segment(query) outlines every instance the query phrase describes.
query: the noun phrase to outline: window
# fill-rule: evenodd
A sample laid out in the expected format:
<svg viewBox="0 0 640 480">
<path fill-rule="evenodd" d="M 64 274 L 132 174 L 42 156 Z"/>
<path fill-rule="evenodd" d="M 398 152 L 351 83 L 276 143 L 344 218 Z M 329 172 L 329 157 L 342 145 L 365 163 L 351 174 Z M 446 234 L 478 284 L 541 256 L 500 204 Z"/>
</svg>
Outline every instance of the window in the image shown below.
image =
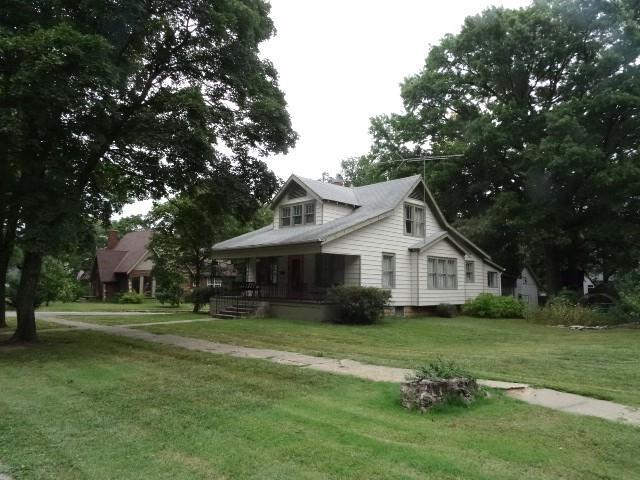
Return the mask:
<svg viewBox="0 0 640 480">
<path fill-rule="evenodd" d="M 304 223 L 307 224 L 311 224 L 315 223 L 315 204 L 313 203 L 308 203 L 304 205 L 305 211 L 305 216 Z"/>
<path fill-rule="evenodd" d="M 280 222 L 281 226 L 290 226 L 291 224 L 291 208 L 289 207 L 282 207 L 281 210 L 281 215 Z"/>
<path fill-rule="evenodd" d="M 465 264 L 465 274 L 466 282 L 471 283 L 475 282 L 474 262 L 472 261 L 466 261 Z"/>
<path fill-rule="evenodd" d="M 427 257 L 427 268 L 428 278 L 427 283 L 429 289 L 457 289 L 457 259 L 453 258 Z"/>
<path fill-rule="evenodd" d="M 382 259 L 382 288 L 395 288 L 395 254 L 383 254 Z"/>
<path fill-rule="evenodd" d="M 207 285 L 208 287 L 221 288 L 222 286 L 222 280 L 218 278 L 212 277 L 207 277 Z"/>
<path fill-rule="evenodd" d="M 280 207 L 280 226 L 286 227 L 291 226 L 297 226 L 305 224 L 315 224 L 315 202 L 308 202 L 306 203 L 302 203 Z"/>
<path fill-rule="evenodd" d="M 528 279 L 526 274 L 522 274 L 522 283 L 523 285 L 527 285 L 528 283 Z"/>
<path fill-rule="evenodd" d="M 405 234 L 417 237 L 425 237 L 425 217 L 424 208 L 409 204 L 404 204 L 404 216 Z"/>
<path fill-rule="evenodd" d="M 487 286 L 490 288 L 496 288 L 498 287 L 497 282 L 498 277 L 497 272 L 493 271 L 488 271 L 487 274 Z"/>
</svg>

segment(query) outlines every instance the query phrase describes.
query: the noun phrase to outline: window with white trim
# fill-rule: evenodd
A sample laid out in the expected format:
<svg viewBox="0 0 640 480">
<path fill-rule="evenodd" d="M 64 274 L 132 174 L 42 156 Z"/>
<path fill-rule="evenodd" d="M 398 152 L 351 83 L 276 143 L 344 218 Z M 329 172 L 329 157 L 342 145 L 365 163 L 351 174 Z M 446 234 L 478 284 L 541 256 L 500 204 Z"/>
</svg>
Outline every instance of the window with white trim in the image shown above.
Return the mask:
<svg viewBox="0 0 640 480">
<path fill-rule="evenodd" d="M 466 282 L 471 283 L 475 282 L 475 265 L 474 261 L 466 261 L 465 264 L 465 274 Z"/>
<path fill-rule="evenodd" d="M 453 258 L 431 257 L 427 257 L 427 272 L 428 276 L 427 281 L 427 287 L 430 289 L 457 289 L 457 259 Z"/>
<path fill-rule="evenodd" d="M 395 288 L 395 254 L 384 253 L 382 256 L 382 288 Z"/>
<path fill-rule="evenodd" d="M 291 224 L 291 207 L 286 206 L 288 207 L 281 207 L 280 224 L 282 226 L 290 226 Z"/>
<path fill-rule="evenodd" d="M 487 286 L 490 288 L 498 288 L 498 276 L 497 272 L 493 271 L 488 271 L 487 274 Z"/>
<path fill-rule="evenodd" d="M 208 287 L 221 288 L 222 286 L 222 280 L 218 278 L 209 276 L 211 277 L 207 277 L 206 282 Z"/>
<path fill-rule="evenodd" d="M 315 204 L 313 203 L 308 203 L 304 205 L 305 212 L 305 216 L 304 223 L 307 224 L 314 224 L 315 222 Z"/>
<path fill-rule="evenodd" d="M 425 212 L 423 207 L 418 206 L 406 203 L 404 206 L 404 234 L 416 237 L 425 237 Z"/>
<path fill-rule="evenodd" d="M 282 227 L 297 226 L 309 224 L 315 224 L 315 202 L 305 202 L 307 203 L 302 203 L 284 206 L 280 207 L 280 226 Z"/>
</svg>

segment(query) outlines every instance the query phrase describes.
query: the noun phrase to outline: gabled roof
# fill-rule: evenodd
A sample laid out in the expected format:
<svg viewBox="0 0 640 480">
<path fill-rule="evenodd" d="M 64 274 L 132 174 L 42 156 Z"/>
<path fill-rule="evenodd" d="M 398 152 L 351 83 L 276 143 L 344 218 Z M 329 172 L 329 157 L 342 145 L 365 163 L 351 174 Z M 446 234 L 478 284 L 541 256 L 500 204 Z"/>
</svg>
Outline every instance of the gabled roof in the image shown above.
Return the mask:
<svg viewBox="0 0 640 480">
<path fill-rule="evenodd" d="M 314 196 L 321 200 L 328 200 L 355 206 L 361 206 L 354 193 L 353 189 L 337 185 L 316 180 L 309 179 L 295 175 L 291 175 L 287 181 L 273 199 L 272 204 L 278 203 L 291 184 L 295 182 L 308 191 L 312 197 Z"/>
<path fill-rule="evenodd" d="M 355 230 L 380 219 L 392 213 L 395 208 L 420 181 L 420 176 L 414 176 L 366 186 L 351 188 L 331 185 L 336 188 L 350 191 L 352 196 L 360 206 L 351 213 L 345 216 L 323 224 L 274 229 L 272 224 L 261 229 L 218 243 L 212 249 L 220 253 L 225 250 L 230 250 L 296 244 L 325 242 L 333 239 Z M 345 193 L 341 198 L 346 199 Z"/>
<path fill-rule="evenodd" d="M 111 282 L 115 281 L 115 274 L 120 273 L 129 274 L 135 267 L 141 261 L 149 255 L 148 245 L 151 239 L 153 232 L 149 230 L 142 230 L 128 233 L 122 237 L 113 249 L 101 249 L 96 252 L 96 259 L 98 270 L 98 274 L 102 282 Z"/>
<path fill-rule="evenodd" d="M 448 241 L 458 250 L 464 255 L 470 253 L 462 245 L 452 238 L 450 234 L 445 231 L 430 236 L 410 247 L 409 250 L 418 251 L 422 252 L 434 246 L 442 241 Z"/>
<path fill-rule="evenodd" d="M 447 238 L 464 252 L 473 251 L 496 268 L 503 270 L 500 266 L 492 262 L 489 255 L 451 226 L 446 220 L 431 193 L 422 180 L 421 176 L 417 175 L 359 187 L 344 187 L 292 175 L 274 198 L 272 204 L 276 204 L 281 199 L 288 187 L 293 181 L 309 189 L 309 193 L 319 199 L 339 202 L 355 206 L 353 212 L 345 216 L 320 225 L 298 226 L 294 228 L 283 228 L 275 229 L 273 225 L 218 243 L 213 248 L 214 253 L 224 253 L 224 251 L 311 243 L 321 243 L 333 240 L 386 217 L 418 186 L 424 187 L 425 199 L 441 228 L 446 231 Z"/>
</svg>

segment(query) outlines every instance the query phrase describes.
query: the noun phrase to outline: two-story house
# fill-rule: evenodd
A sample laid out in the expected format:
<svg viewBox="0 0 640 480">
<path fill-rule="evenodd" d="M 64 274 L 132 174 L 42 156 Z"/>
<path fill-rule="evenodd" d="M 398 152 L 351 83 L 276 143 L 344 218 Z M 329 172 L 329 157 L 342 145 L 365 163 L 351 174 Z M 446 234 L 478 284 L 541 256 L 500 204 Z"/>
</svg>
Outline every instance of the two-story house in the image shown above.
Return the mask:
<svg viewBox="0 0 640 480">
<path fill-rule="evenodd" d="M 274 222 L 266 227 L 216 244 L 213 251 L 218 257 L 245 261 L 245 281 L 251 285 L 251 295 L 268 298 L 275 315 L 305 315 L 323 318 L 326 313 L 321 306 L 327 289 L 338 284 L 370 286 L 391 290 L 390 304 L 397 315 L 412 314 L 442 303 L 459 305 L 483 292 L 500 294 L 502 268 L 493 262 L 490 256 L 449 225 L 419 175 L 360 187 L 347 187 L 308 179 L 292 175 L 273 199 Z"/>
</svg>

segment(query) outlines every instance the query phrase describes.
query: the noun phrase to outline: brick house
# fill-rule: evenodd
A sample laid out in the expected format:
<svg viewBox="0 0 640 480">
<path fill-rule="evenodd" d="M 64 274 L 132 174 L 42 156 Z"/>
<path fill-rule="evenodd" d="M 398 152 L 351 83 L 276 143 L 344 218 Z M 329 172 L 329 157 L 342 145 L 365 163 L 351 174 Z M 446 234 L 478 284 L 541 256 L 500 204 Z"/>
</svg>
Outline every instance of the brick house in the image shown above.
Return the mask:
<svg viewBox="0 0 640 480">
<path fill-rule="evenodd" d="M 103 301 L 111 299 L 117 294 L 132 291 L 138 292 L 148 297 L 154 297 L 156 284 L 151 272 L 153 267 L 152 256 L 148 246 L 153 233 L 150 229 L 131 232 L 119 239 L 117 230 L 110 230 L 108 234 L 107 244 L 106 248 L 97 250 L 91 275 L 91 282 L 93 294 Z"/>
</svg>

